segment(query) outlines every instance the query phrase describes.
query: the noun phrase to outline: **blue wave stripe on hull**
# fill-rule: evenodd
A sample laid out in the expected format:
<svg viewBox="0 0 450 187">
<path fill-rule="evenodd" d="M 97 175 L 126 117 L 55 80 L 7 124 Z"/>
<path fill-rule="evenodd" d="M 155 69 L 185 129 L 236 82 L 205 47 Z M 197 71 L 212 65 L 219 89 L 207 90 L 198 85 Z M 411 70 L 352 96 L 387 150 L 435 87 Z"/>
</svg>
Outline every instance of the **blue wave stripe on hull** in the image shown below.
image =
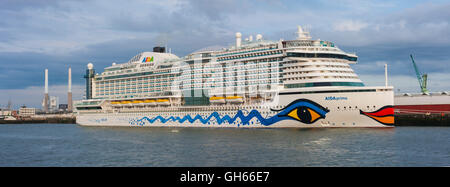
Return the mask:
<svg viewBox="0 0 450 187">
<path fill-rule="evenodd" d="M 325 118 L 325 114 L 329 111 L 315 102 L 305 99 L 299 99 L 292 102 L 287 106 L 280 110 L 276 110 L 270 109 L 273 111 L 278 111 L 279 113 L 271 117 L 267 118 L 263 117 L 258 110 L 254 109 L 246 116 L 242 111 L 243 110 L 238 110 L 233 118 L 228 115 L 224 115 L 222 118 L 217 111 L 212 112 L 207 118 L 203 118 L 202 116 L 198 114 L 193 118 L 189 115 L 185 115 L 185 116 L 181 118 L 172 116 L 165 118 L 159 115 L 153 118 L 145 117 L 128 122 L 132 125 L 145 125 L 146 122 L 153 123 L 158 120 L 164 124 L 170 121 L 175 122 L 183 123 L 187 121 L 191 123 L 198 121 L 204 124 L 210 123 L 214 117 L 216 122 L 220 125 L 227 122 L 227 123 L 231 124 L 235 123 L 239 118 L 241 122 L 237 124 L 238 126 L 243 125 L 249 125 L 252 119 L 255 118 L 259 121 L 261 125 L 268 126 L 283 120 L 295 120 L 300 121 L 296 118 L 288 117 L 287 114 L 299 107 L 306 107 L 313 110 L 319 114 L 321 118 Z M 315 121 L 301 121 L 309 124 Z"/>
<path fill-rule="evenodd" d="M 190 123 L 194 123 L 195 121 L 199 121 L 203 124 L 207 124 L 214 117 L 219 125 L 225 122 L 232 124 L 239 118 L 242 125 L 249 125 L 251 120 L 256 117 L 262 125 L 268 126 L 281 120 L 287 119 L 286 117 L 282 117 L 274 116 L 266 119 L 256 110 L 252 110 L 246 117 L 244 114 L 240 109 L 233 118 L 228 115 L 225 115 L 221 118 L 218 112 L 213 112 L 210 116 L 206 118 L 202 118 L 201 115 L 197 115 L 193 118 L 189 115 L 184 116 L 183 118 L 171 116 L 172 117 L 165 118 L 161 116 L 157 116 L 153 118 L 144 117 L 133 122 L 136 124 L 140 124 L 143 125 L 144 121 L 151 123 L 153 123 L 158 120 L 163 124 L 169 122 L 169 121 L 183 123 L 187 121 Z M 240 124 L 238 122 L 238 127 Z"/>
</svg>

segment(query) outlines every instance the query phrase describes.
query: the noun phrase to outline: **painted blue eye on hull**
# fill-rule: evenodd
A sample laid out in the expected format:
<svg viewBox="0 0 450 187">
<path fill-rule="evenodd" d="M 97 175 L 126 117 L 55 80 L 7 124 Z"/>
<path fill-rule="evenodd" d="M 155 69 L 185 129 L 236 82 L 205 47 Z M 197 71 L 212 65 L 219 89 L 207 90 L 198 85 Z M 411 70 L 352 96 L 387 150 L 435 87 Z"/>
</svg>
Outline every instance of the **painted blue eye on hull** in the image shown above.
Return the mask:
<svg viewBox="0 0 450 187">
<path fill-rule="evenodd" d="M 313 110 L 322 116 L 326 116 L 324 115 L 329 112 L 329 110 L 314 102 L 310 100 L 304 99 L 299 99 L 293 102 L 292 102 L 284 108 L 280 110 L 278 110 L 270 109 L 273 111 L 282 111 L 277 115 L 285 115 L 287 114 L 296 108 L 301 107 L 305 107 L 309 108 Z"/>
<path fill-rule="evenodd" d="M 281 111 L 276 115 L 279 117 L 288 117 L 289 119 L 299 121 L 306 124 L 311 124 L 317 121 L 317 120 L 325 118 L 326 114 L 330 111 L 317 103 L 313 101 L 305 99 L 299 99 L 292 102 L 284 108 L 280 110 L 278 110 L 270 109 L 273 111 Z"/>
<path fill-rule="evenodd" d="M 161 116 L 157 116 L 153 118 L 144 117 L 140 119 L 132 120 L 130 122 L 131 125 L 139 125 L 143 126 L 148 122 L 152 124 L 158 120 L 164 124 L 170 121 L 175 122 L 182 123 L 186 122 L 193 123 L 197 121 L 205 125 L 213 123 L 213 117 L 216 123 L 220 125 L 224 123 L 234 124 L 236 121 L 238 126 L 243 125 L 250 125 L 251 119 L 256 118 L 260 124 L 265 126 L 269 126 L 283 120 L 296 120 L 303 123 L 309 124 L 313 123 L 319 119 L 325 118 L 326 113 L 330 112 L 329 110 L 310 100 L 304 99 L 299 99 L 292 102 L 284 108 L 280 110 L 276 110 L 272 109 L 270 110 L 280 112 L 272 117 L 266 118 L 263 117 L 258 110 L 254 109 L 249 112 L 248 115 L 245 115 L 242 110 L 238 110 L 234 117 L 230 117 L 229 115 L 224 115 L 221 117 L 219 113 L 215 111 L 205 118 L 197 114 L 193 119 L 189 114 L 181 118 L 172 116 L 165 118 Z"/>
</svg>

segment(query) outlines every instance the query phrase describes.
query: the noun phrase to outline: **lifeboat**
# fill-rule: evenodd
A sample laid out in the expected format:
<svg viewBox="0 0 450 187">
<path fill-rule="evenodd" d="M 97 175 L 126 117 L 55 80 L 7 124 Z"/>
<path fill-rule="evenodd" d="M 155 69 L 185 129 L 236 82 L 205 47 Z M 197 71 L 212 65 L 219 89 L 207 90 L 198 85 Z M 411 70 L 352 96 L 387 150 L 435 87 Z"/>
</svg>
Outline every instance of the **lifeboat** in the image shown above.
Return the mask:
<svg viewBox="0 0 450 187">
<path fill-rule="evenodd" d="M 157 99 L 156 101 L 158 105 L 170 105 L 170 103 L 169 99 Z"/>
<path fill-rule="evenodd" d="M 232 103 L 243 103 L 243 97 L 241 96 L 227 96 L 226 99 L 227 102 Z"/>
<path fill-rule="evenodd" d="M 131 102 L 133 103 L 131 104 L 136 105 L 143 105 L 143 101 L 139 100 L 135 100 Z"/>
<path fill-rule="evenodd" d="M 218 97 L 214 96 L 212 97 L 208 100 L 212 103 L 219 103 L 224 104 L 225 102 L 225 98 L 223 97 Z"/>
<path fill-rule="evenodd" d="M 130 104 L 132 102 L 130 101 L 122 101 L 119 103 L 124 104 Z"/>
<path fill-rule="evenodd" d="M 144 104 L 147 105 L 155 106 L 156 105 L 156 101 L 154 100 L 146 99 L 148 100 L 144 100 Z"/>
<path fill-rule="evenodd" d="M 122 101 L 120 102 L 122 106 L 127 105 L 131 105 L 131 101 Z"/>
<path fill-rule="evenodd" d="M 115 105 L 120 104 L 122 103 L 117 101 L 112 101 L 111 104 Z"/>
</svg>

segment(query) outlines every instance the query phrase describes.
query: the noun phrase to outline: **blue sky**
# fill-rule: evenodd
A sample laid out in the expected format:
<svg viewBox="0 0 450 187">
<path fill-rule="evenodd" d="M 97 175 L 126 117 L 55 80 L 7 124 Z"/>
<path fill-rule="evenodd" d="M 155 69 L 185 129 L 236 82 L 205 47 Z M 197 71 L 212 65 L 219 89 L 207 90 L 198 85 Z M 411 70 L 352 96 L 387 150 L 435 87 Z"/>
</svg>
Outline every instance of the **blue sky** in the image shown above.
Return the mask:
<svg viewBox="0 0 450 187">
<path fill-rule="evenodd" d="M 368 85 L 384 85 L 383 63 L 389 64 L 390 83 L 402 92 L 419 92 L 419 87 L 409 57 L 409 53 L 414 53 L 420 70 L 429 74 L 429 88 L 433 91 L 450 90 L 450 10 L 450 1 L 429 1 L 409 0 L 387 1 L 351 0 L 284 1 L 280 0 L 224 0 L 220 1 L 208 0 L 173 0 L 161 1 L 139 0 L 125 2 L 112 0 L 38 0 L 0 0 L 0 76 L 0 107 L 4 107 L 10 98 L 16 107 L 23 104 L 39 108 L 43 95 L 44 69 L 49 68 L 50 94 L 60 96 L 61 103 L 66 102 L 67 67 L 72 67 L 75 100 L 81 98 L 84 82 L 82 77 L 87 63 L 92 62 L 98 72 L 113 62 L 121 63 L 125 62 L 138 53 L 144 51 L 151 51 L 152 47 L 165 41 L 176 55 L 183 56 L 204 47 L 217 45 L 226 46 L 234 43 L 234 33 L 239 31 L 245 35 L 261 33 L 266 39 L 277 40 L 281 38 L 293 39 L 297 24 L 306 26 L 310 31 L 313 38 L 332 41 L 345 51 L 356 52 L 360 61 L 353 67 L 362 80 Z"/>
</svg>

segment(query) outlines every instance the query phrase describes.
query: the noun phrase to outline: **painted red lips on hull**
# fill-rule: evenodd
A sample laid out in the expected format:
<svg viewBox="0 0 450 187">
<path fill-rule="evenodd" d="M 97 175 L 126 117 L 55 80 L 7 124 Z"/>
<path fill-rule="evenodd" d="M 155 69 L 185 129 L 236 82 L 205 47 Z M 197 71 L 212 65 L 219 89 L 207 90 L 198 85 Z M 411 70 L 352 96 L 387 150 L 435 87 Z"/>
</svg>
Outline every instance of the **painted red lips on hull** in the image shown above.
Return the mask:
<svg viewBox="0 0 450 187">
<path fill-rule="evenodd" d="M 387 105 L 389 106 L 385 106 L 374 112 L 364 112 L 361 110 L 360 109 L 360 114 L 365 115 L 375 120 L 380 123 L 384 124 L 385 125 L 390 125 L 390 126 L 394 125 L 394 107 L 391 105 Z"/>
</svg>

